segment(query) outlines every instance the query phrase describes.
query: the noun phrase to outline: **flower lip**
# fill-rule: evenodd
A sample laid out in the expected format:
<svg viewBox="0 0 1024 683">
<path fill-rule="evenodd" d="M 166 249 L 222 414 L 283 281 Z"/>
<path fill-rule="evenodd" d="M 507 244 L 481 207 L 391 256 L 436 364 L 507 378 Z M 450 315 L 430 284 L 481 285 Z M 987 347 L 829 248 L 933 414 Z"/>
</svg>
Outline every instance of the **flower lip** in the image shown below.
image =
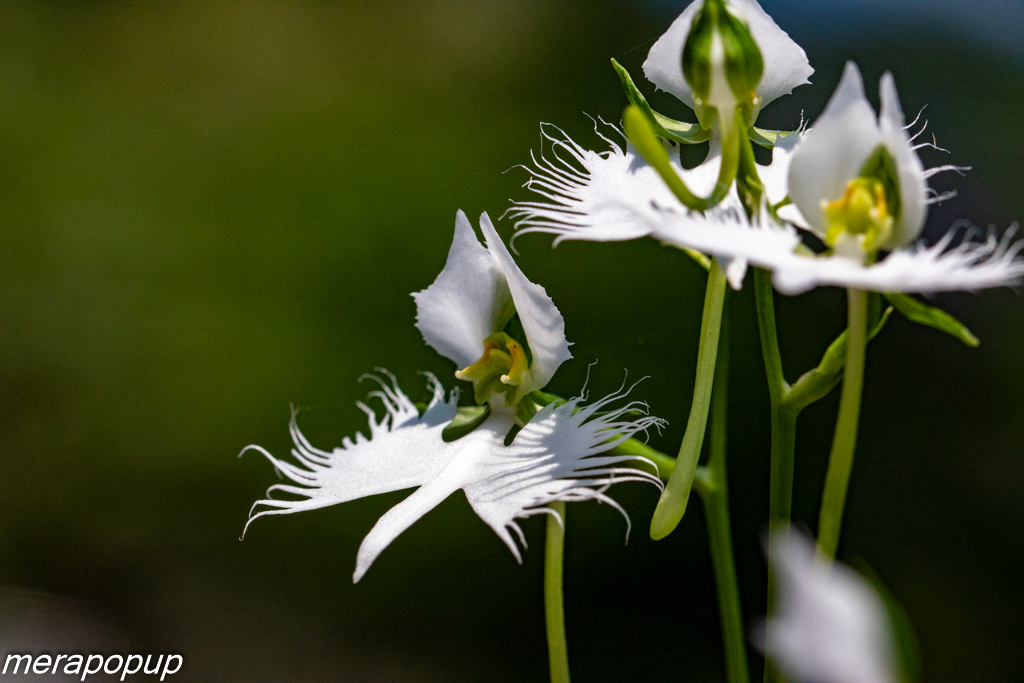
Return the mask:
<svg viewBox="0 0 1024 683">
<path fill-rule="evenodd" d="M 894 213 L 888 239 L 879 242 L 875 247 L 888 250 L 909 245 L 920 233 L 926 217 L 927 189 L 924 169 L 906 130 L 892 74 L 886 73 L 880 81 L 882 108 L 878 117 L 865 97 L 862 76 L 853 61 L 847 63 L 840 83 L 822 114 L 795 149 L 789 171 L 789 195 L 812 231 L 829 243 L 829 216 L 822 206 L 836 204 L 866 172 L 866 167 L 875 158 L 886 157 L 894 168 L 885 179 L 887 189 L 891 187 L 897 194 L 888 202 Z"/>
<path fill-rule="evenodd" d="M 492 375 L 477 364 L 493 357 L 500 361 L 499 353 L 509 355 L 509 361 L 494 378 L 500 383 L 492 388 L 515 387 L 506 396 L 506 404 L 513 405 L 523 396 L 546 385 L 562 362 L 571 358 L 564 332 L 564 320 L 543 287 L 529 281 L 513 260 L 486 213 L 481 216 L 480 222 L 486 246 L 481 244 L 464 213 L 458 211 L 454 237 L 444 268 L 430 288 L 413 294 L 417 307 L 417 326 L 428 345 L 455 363 L 460 372 L 476 382 Z M 506 326 L 517 316 L 524 335 L 525 348 L 515 350 L 504 341 L 498 350 L 495 334 L 506 332 Z M 479 379 L 470 377 L 474 366 L 483 373 Z M 529 367 L 523 367 L 524 358 L 529 361 Z"/>
<path fill-rule="evenodd" d="M 729 12 L 747 21 L 751 33 L 763 56 L 764 72 L 754 92 L 762 99 L 758 105 L 762 108 L 778 97 L 790 94 L 795 87 L 808 83 L 813 70 L 803 49 L 792 40 L 754 0 L 729 0 L 727 4 Z M 658 88 L 672 94 L 689 107 L 694 108 L 693 90 L 682 73 L 682 53 L 695 16 L 702 5 L 702 0 L 694 0 L 680 15 L 652 47 L 643 66 L 646 77 Z"/>
</svg>

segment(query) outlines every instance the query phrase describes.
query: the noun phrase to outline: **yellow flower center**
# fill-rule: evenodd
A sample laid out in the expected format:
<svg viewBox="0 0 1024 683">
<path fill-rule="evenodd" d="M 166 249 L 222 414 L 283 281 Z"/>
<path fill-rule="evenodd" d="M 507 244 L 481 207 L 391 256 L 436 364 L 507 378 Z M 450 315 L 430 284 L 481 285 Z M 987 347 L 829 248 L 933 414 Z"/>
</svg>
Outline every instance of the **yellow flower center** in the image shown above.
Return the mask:
<svg viewBox="0 0 1024 683">
<path fill-rule="evenodd" d="M 827 226 L 826 235 L 826 244 L 834 247 L 843 235 L 847 234 L 858 238 L 865 252 L 873 252 L 888 242 L 892 236 L 895 220 L 890 213 L 886 197 L 885 186 L 878 180 L 873 178 L 860 177 L 850 180 L 842 197 L 832 203 L 822 199 L 821 205 Z"/>
<path fill-rule="evenodd" d="M 504 332 L 497 332 L 484 339 L 484 350 L 480 359 L 471 365 L 454 373 L 458 380 L 473 381 L 475 401 L 479 404 L 485 403 L 493 393 L 506 393 L 506 405 L 513 405 L 520 399 L 518 390 L 529 371 L 529 364 L 525 350 L 521 344 Z"/>
</svg>

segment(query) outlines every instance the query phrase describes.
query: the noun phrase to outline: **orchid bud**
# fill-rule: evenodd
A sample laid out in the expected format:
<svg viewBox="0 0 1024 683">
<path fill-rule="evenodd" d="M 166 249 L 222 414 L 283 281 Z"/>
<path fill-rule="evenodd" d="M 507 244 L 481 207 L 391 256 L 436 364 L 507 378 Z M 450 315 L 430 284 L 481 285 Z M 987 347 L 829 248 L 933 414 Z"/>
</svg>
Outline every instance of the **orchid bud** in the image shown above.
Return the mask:
<svg viewBox="0 0 1024 683">
<path fill-rule="evenodd" d="M 728 10 L 723 0 L 707 0 L 697 13 L 682 51 L 682 67 L 684 76 L 693 92 L 692 96 L 698 118 L 705 129 L 710 128 L 717 113 L 722 121 L 729 121 L 735 107 L 742 107 L 745 128 L 751 126 L 760 108 L 761 98 L 754 92 L 763 75 L 764 65 L 761 53 L 745 20 Z"/>
</svg>

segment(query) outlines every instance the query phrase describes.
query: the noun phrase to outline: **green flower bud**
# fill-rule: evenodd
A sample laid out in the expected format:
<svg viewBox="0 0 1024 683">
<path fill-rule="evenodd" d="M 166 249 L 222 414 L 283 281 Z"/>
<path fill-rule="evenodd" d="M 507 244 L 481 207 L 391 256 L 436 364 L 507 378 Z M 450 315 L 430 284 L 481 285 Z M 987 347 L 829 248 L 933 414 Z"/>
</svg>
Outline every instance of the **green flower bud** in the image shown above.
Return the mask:
<svg viewBox="0 0 1024 683">
<path fill-rule="evenodd" d="M 754 91 L 764 72 L 763 58 L 746 22 L 726 9 L 724 0 L 705 0 L 704 5 L 696 14 L 682 53 L 682 67 L 684 76 L 692 89 L 696 113 L 703 128 L 709 129 L 717 116 L 728 122 L 735 107 L 741 107 L 746 128 L 753 124 L 762 102 Z"/>
</svg>

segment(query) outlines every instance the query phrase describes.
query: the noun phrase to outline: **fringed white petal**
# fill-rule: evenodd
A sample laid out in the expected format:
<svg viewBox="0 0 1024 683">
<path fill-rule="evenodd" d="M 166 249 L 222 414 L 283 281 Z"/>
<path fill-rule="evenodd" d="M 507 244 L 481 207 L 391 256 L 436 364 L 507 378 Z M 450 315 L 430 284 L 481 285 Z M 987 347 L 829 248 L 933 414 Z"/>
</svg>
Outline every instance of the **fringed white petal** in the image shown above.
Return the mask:
<svg viewBox="0 0 1024 683">
<path fill-rule="evenodd" d="M 382 371 L 387 377 L 368 376 L 380 384 L 381 390 L 369 394 L 381 400 L 386 412 L 379 420 L 373 411 L 363 403 L 357 404 L 368 416 L 369 439 L 358 432 L 354 440 L 345 437 L 340 447 L 328 452 L 313 447 L 299 430 L 296 420 L 297 411 L 293 409 L 290 426 L 294 446 L 291 452 L 294 462 L 276 458 L 261 446 L 251 445 L 242 451 L 254 450 L 265 456 L 279 473 L 295 484 L 276 484 L 268 489 L 266 498 L 255 503 L 245 529 L 258 517 L 316 509 L 372 495 L 420 486 L 436 478 L 455 453 L 453 445 L 442 441 L 441 432 L 457 413 L 458 392 L 454 389 L 446 399 L 443 387 L 433 375 L 425 373 L 433 396 L 422 417 L 390 373 Z M 275 490 L 299 497 L 294 499 L 282 499 L 270 497 Z"/>
<path fill-rule="evenodd" d="M 427 344 L 462 368 L 469 366 L 479 358 L 483 350 L 483 339 L 502 328 L 512 316 L 512 299 L 502 268 L 494 257 L 480 242 L 464 213 L 460 210 L 457 214 L 454 237 L 444 268 L 430 287 L 412 295 L 417 305 L 416 325 Z"/>
<path fill-rule="evenodd" d="M 688 243 L 686 226 L 693 226 L 696 234 L 735 220 L 748 225 L 735 187 L 719 205 L 704 213 L 691 211 L 678 201 L 653 168 L 629 145 L 622 147 L 598 132 L 609 148 L 602 152 L 588 151 L 553 126 L 542 126 L 543 137 L 551 143 L 550 153 L 533 157 L 533 167 L 527 169 L 531 175 L 525 186 L 543 197 L 544 201 L 516 202 L 507 213 L 516 219 L 517 236 L 532 232 L 555 234 L 555 246 L 562 240 L 615 241 L 651 236 L 675 246 L 703 251 L 704 238 Z M 721 160 L 721 149 L 717 141 L 712 143 L 707 158 L 695 168 L 685 169 L 678 163 L 678 150 L 668 145 L 670 160 L 675 170 L 694 193 L 708 195 L 717 181 Z M 777 145 L 771 165 L 759 167 L 770 201 L 781 201 L 786 195 L 785 181 L 796 135 L 790 135 Z M 722 259 L 730 261 L 730 282 L 738 289 L 745 273 L 745 260 L 729 260 L 732 255 L 722 253 Z M 665 231 L 669 223 L 682 228 Z M 614 134 L 622 135 L 616 127 L 608 126 Z M 665 222 L 666 214 L 673 216 L 673 221 Z"/>
<path fill-rule="evenodd" d="M 628 464 L 637 461 L 649 462 L 643 457 L 631 455 L 600 456 L 638 433 L 665 425 L 663 420 L 646 414 L 646 405 L 635 400 L 612 408 L 611 404 L 628 396 L 628 390 L 614 393 L 587 406 L 580 406 L 581 397 L 557 407 L 551 405 L 544 408 L 519 432 L 510 446 L 492 450 L 474 464 L 475 474 L 473 483 L 465 487 L 467 497 L 474 510 L 501 538 L 520 562 L 522 557 L 512 534 L 522 539 L 523 535 L 515 520 L 550 512 L 545 506 L 554 501 L 569 502 L 595 500 L 611 505 L 626 517 L 628 538 L 629 519 L 624 510 L 605 493 L 614 482 L 639 481 L 663 486 L 656 475 Z M 632 417 L 634 411 L 644 412 L 640 417 Z"/>
<path fill-rule="evenodd" d="M 579 239 L 591 241 L 621 241 L 643 237 L 649 234 L 649 227 L 642 217 L 656 211 L 657 207 L 681 205 L 656 172 L 631 146 L 623 147 L 594 129 L 608 147 L 607 151 L 596 152 L 585 149 L 570 138 L 560 129 L 549 124 L 541 124 L 542 142 L 551 143 L 546 154 L 542 146 L 539 157 L 531 152 L 532 167 L 524 167 L 531 174 L 524 186 L 540 196 L 541 200 L 514 203 L 506 214 L 516 219 L 517 236 L 537 231 L 555 235 L 554 245 L 565 239 Z M 682 172 L 677 153 L 670 148 L 670 156 L 677 171 Z M 621 136 L 618 128 L 605 124 L 611 134 Z"/>
<path fill-rule="evenodd" d="M 448 444 L 454 455 L 433 480 L 428 482 L 382 516 L 364 539 L 359 549 L 352 582 L 358 582 L 385 548 L 406 529 L 456 491 L 469 485 L 478 477 L 478 463 L 487 459 L 489 453 L 504 448 L 505 436 L 514 424 L 514 417 L 508 412 L 494 413 L 479 427 L 467 436 Z"/>
<path fill-rule="evenodd" d="M 763 58 L 764 72 L 755 92 L 762 98 L 762 107 L 781 96 L 791 93 L 795 87 L 807 83 L 814 70 L 809 64 L 806 54 L 774 21 L 755 0 L 730 0 L 728 9 L 746 20 Z M 695 15 L 702 3 L 695 0 L 680 15 L 652 47 L 643 66 L 646 77 L 658 88 L 672 94 L 689 107 L 693 107 L 692 91 L 682 72 L 682 52 Z"/>
<path fill-rule="evenodd" d="M 759 259 L 757 264 L 773 270 L 773 283 L 782 293 L 797 294 L 823 284 L 881 292 L 922 293 L 965 290 L 969 291 L 1019 284 L 1024 276 L 1024 259 L 1017 257 L 1024 247 L 1024 240 L 1012 242 L 1013 228 L 1000 239 L 993 233 L 982 241 L 966 240 L 954 248 L 948 248 L 956 233 L 954 229 L 932 247 L 918 246 L 894 251 L 876 264 L 866 266 L 856 260 L 835 256 L 807 257 L 790 253 L 777 253 L 774 258 Z"/>
<path fill-rule="evenodd" d="M 572 357 L 565 334 L 564 319 L 543 287 L 528 280 L 515 262 L 491 223 L 488 214 L 481 215 L 481 228 L 490 254 L 499 265 L 504 277 L 516 311 L 525 332 L 532 356 L 528 377 L 524 373 L 524 384 L 520 391 L 524 394 L 547 385 L 561 364 Z"/>
<path fill-rule="evenodd" d="M 359 581 L 382 551 L 407 528 L 457 490 L 463 489 L 473 509 L 498 535 L 520 562 L 521 553 L 514 539 L 524 537 L 515 519 L 548 512 L 544 506 L 555 500 L 570 501 L 599 500 L 626 514 L 605 492 L 612 483 L 642 480 L 661 487 L 661 481 L 655 474 L 627 465 L 645 458 L 627 455 L 605 456 L 600 455 L 641 431 L 664 424 L 662 420 L 646 415 L 631 420 L 627 414 L 647 407 L 639 402 L 631 402 L 601 414 L 613 402 L 627 396 L 627 391 L 613 394 L 589 406 L 579 407 L 580 399 L 575 399 L 557 408 L 550 406 L 543 409 L 518 433 L 510 446 L 503 445 L 505 438 L 515 421 L 509 412 L 495 412 L 475 431 L 449 445 L 455 448 L 455 454 L 438 475 L 384 515 L 365 538 L 358 552 L 354 581 Z"/>
<path fill-rule="evenodd" d="M 767 622 L 762 644 L 767 656 L 795 683 L 898 683 L 889 614 L 882 599 L 866 580 L 842 564 L 831 562 L 816 552 L 813 542 L 795 531 L 781 531 L 772 536 L 773 558 L 779 579 L 776 615 Z"/>
</svg>

